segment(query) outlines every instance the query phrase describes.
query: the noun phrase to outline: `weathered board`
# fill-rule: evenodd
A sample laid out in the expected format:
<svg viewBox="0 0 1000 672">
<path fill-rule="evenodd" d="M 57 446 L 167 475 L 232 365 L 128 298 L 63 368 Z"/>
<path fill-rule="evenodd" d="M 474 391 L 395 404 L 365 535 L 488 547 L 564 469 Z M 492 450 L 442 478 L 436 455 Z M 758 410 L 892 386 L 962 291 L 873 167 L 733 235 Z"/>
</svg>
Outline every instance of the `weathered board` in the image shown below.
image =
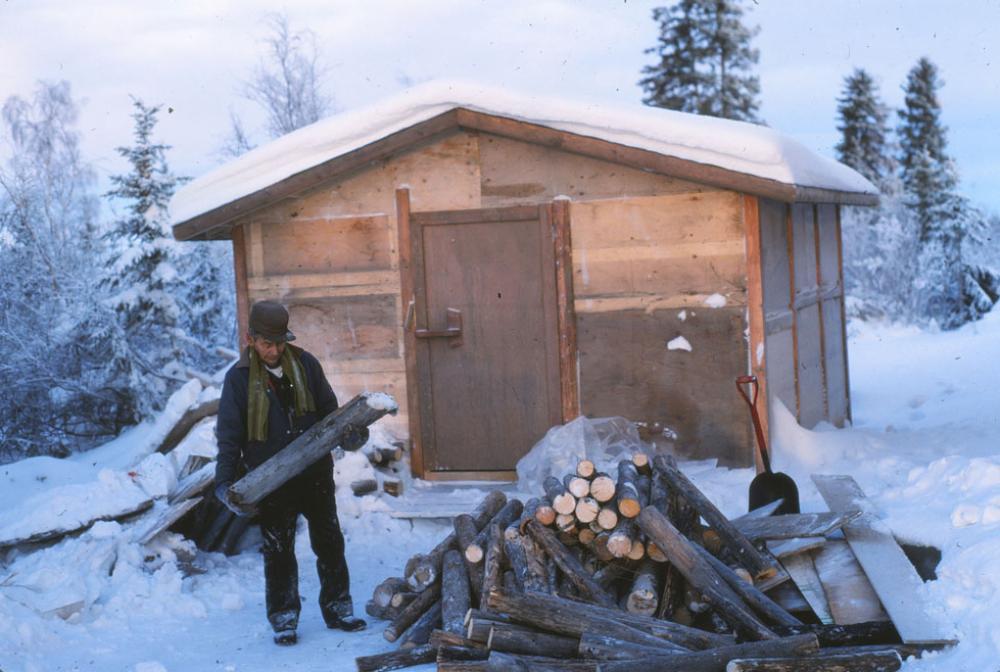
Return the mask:
<svg viewBox="0 0 1000 672">
<path fill-rule="evenodd" d="M 793 303 L 796 313 L 796 352 L 799 399 L 799 423 L 810 429 L 826 417 L 826 401 L 822 325 L 819 301 L 819 285 L 815 215 L 815 205 L 798 203 L 792 207 L 792 240 L 794 283 Z"/>
<path fill-rule="evenodd" d="M 778 399 L 794 415 L 798 415 L 797 378 L 794 335 L 795 314 L 791 308 L 792 288 L 788 204 L 761 197 L 759 204 L 765 343 L 765 357 L 767 364 L 767 383 L 769 399 Z M 770 411 L 773 419 L 774 407 L 769 407 Z"/>
<path fill-rule="evenodd" d="M 830 508 L 835 511 L 862 510 L 862 515 L 844 528 L 844 536 L 897 629 L 904 643 L 919 644 L 946 644 L 955 642 L 954 638 L 928 616 L 921 598 L 922 581 L 885 524 L 875 516 L 862 490 L 852 477 L 813 475 L 813 481 Z"/>
<path fill-rule="evenodd" d="M 845 541 L 833 539 L 829 541 L 813 555 L 813 561 L 828 601 L 834 622 L 838 624 L 848 624 L 872 621 L 883 621 L 888 619 L 870 582 Z"/>
<path fill-rule="evenodd" d="M 792 555 L 783 559 L 781 563 L 804 598 L 820 621 L 827 624 L 835 622 L 831 609 L 810 553 Z"/>
<path fill-rule="evenodd" d="M 859 515 L 855 510 L 841 513 L 820 512 L 797 514 L 786 514 L 753 519 L 744 517 L 732 520 L 733 524 L 746 536 L 754 540 L 765 539 L 790 539 L 802 537 L 824 536 L 844 526 Z"/>
<path fill-rule="evenodd" d="M 813 537 L 802 537 L 784 540 L 780 540 L 770 541 L 766 543 L 767 548 L 770 553 L 780 560 L 784 559 L 791 556 L 815 550 L 822 546 L 826 543 L 826 538 L 819 536 Z"/>
<path fill-rule="evenodd" d="M 617 198 L 624 194 L 635 196 L 716 190 L 713 187 L 623 166 L 619 164 L 562 151 L 540 145 L 482 132 L 479 136 L 479 158 L 482 182 L 481 191 L 483 207 L 543 202 L 564 194 L 575 201 L 602 198 Z"/>
</svg>

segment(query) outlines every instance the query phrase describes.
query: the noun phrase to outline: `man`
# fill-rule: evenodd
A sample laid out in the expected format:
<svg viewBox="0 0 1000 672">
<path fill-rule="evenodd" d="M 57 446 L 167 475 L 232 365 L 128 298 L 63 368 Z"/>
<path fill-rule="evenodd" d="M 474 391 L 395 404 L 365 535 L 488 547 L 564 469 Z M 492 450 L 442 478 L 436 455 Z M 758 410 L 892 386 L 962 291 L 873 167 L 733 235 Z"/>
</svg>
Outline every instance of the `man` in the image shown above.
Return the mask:
<svg viewBox="0 0 1000 672">
<path fill-rule="evenodd" d="M 288 330 L 288 312 L 280 303 L 263 300 L 252 307 L 249 319 L 248 347 L 242 351 L 240 360 L 227 372 L 222 390 L 217 426 L 218 453 L 215 496 L 236 513 L 240 512 L 228 501 L 228 488 L 235 482 L 240 461 L 252 470 L 288 445 L 303 432 L 337 408 L 338 403 L 317 359 L 307 351 L 287 343 L 296 337 Z M 343 539 L 337 516 L 331 457 L 329 453 L 264 499 L 257 510 L 263 542 L 267 616 L 274 631 L 274 642 L 284 645 L 295 644 L 300 605 L 294 540 L 299 513 L 307 519 L 311 545 L 316 555 L 320 587 L 319 604 L 327 627 L 349 631 L 364 629 L 366 622 L 354 617 Z M 367 428 L 351 430 L 342 447 L 347 450 L 358 449 L 367 439 Z"/>
</svg>

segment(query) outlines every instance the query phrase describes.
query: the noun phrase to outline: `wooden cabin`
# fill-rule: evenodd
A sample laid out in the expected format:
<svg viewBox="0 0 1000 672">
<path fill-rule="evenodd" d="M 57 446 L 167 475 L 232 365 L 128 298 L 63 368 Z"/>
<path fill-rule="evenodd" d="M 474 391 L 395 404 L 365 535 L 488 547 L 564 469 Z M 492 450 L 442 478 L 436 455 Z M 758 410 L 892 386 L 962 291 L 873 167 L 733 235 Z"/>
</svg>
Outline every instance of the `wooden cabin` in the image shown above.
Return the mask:
<svg viewBox="0 0 1000 672">
<path fill-rule="evenodd" d="M 334 116 L 261 147 L 184 186 L 172 203 L 174 237 L 180 240 L 232 239 L 241 334 L 252 301 L 275 298 L 287 305 L 299 343 L 318 356 L 336 393 L 344 400 L 365 389 L 386 391 L 399 399 L 401 411 L 388 428 L 411 443 L 413 474 L 430 479 L 503 478 L 550 427 L 578 416 L 626 416 L 652 440 L 674 432 L 677 447 L 689 455 L 744 466 L 754 461 L 754 437 L 747 408 L 735 389 L 734 378 L 753 371 L 762 383 L 763 417 L 778 399 L 808 428 L 824 420 L 840 427 L 850 417 L 839 206 L 877 204 L 876 189 L 856 173 L 764 127 L 644 107 L 616 108 L 514 95 L 473 86 L 432 83 L 367 109 Z"/>
</svg>

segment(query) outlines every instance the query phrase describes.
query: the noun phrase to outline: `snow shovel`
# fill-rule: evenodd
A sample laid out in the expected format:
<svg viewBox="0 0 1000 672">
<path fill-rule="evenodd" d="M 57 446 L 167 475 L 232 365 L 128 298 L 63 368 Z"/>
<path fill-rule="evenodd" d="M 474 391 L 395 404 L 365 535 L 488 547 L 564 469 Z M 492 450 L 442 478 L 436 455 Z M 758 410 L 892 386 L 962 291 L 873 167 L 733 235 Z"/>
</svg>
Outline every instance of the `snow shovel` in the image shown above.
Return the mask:
<svg viewBox="0 0 1000 672">
<path fill-rule="evenodd" d="M 761 460 L 764 470 L 754 478 L 749 487 L 749 510 L 752 511 L 764 505 L 779 499 L 785 499 L 775 512 L 776 515 L 800 512 L 798 488 L 793 479 L 785 473 L 776 473 L 772 471 L 766 444 L 756 404 L 759 390 L 758 378 L 753 375 L 737 377 L 736 382 L 737 389 L 749 406 L 754 427 Z M 743 387 L 748 385 L 752 390 L 752 398 Z"/>
</svg>

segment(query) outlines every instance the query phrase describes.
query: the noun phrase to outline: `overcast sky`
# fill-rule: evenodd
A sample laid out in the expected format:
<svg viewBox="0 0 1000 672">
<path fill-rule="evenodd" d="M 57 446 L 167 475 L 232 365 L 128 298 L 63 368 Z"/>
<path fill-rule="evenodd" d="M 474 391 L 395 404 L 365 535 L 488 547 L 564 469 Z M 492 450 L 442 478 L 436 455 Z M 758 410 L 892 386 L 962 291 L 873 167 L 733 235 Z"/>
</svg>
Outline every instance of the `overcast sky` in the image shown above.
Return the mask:
<svg viewBox="0 0 1000 672">
<path fill-rule="evenodd" d="M 527 92 L 640 104 L 639 72 L 653 58 L 643 50 L 655 44 L 657 28 L 650 16 L 653 7 L 667 3 L 631 0 L 303 0 L 284 3 L 258 0 L 190 0 L 152 3 L 129 0 L 0 0 L 0 101 L 12 95 L 30 96 L 37 80 L 70 80 L 76 97 L 85 101 L 80 125 L 86 154 L 103 176 L 125 169 L 113 148 L 131 141 L 130 94 L 172 108 L 159 125 L 159 138 L 173 146 L 169 158 L 176 173 L 198 177 L 222 161 L 219 150 L 228 132 L 231 109 L 244 117 L 256 138 L 263 138 L 263 116 L 239 96 L 239 82 L 247 78 L 263 51 L 266 12 L 284 10 L 295 28 L 309 28 L 317 35 L 327 70 L 326 83 L 340 110 L 366 104 L 399 91 L 406 83 L 438 78 L 471 79 Z M 894 109 L 902 104 L 901 83 L 917 58 L 927 56 L 939 66 L 945 85 L 940 94 L 951 150 L 958 164 L 964 194 L 1000 213 L 1000 78 L 995 33 L 1000 27 L 1000 0 L 756 0 L 746 21 L 762 28 L 754 43 L 761 53 L 762 115 L 769 124 L 831 157 L 837 139 L 835 113 L 843 78 L 855 67 L 865 67 L 878 79 L 884 100 Z"/>
</svg>

